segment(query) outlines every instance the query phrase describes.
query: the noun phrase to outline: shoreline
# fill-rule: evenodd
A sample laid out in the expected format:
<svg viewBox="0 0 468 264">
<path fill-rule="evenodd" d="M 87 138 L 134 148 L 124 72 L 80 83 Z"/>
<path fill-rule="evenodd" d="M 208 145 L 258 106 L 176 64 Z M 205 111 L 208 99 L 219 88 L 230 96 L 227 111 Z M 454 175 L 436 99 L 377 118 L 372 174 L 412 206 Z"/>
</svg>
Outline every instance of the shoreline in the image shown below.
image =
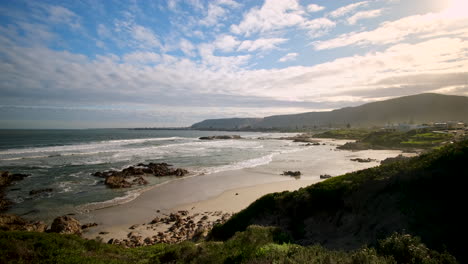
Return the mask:
<svg viewBox="0 0 468 264">
<path fill-rule="evenodd" d="M 395 150 L 373 150 L 354 152 L 337 150 L 336 146 L 341 144 L 347 140 L 319 139 L 325 145 L 306 147 L 296 152 L 276 154 L 270 163 L 250 168 L 246 168 L 184 178 L 154 186 L 129 202 L 87 212 L 76 216 L 80 222 L 95 222 L 99 226 L 87 229 L 83 236 L 91 239 L 98 238 L 105 242 L 111 239 L 130 239 L 131 232 L 139 237 L 146 237 L 149 242 L 160 232 L 166 232 L 172 226 L 166 225 L 159 226 L 148 224 L 157 217 L 163 218 L 179 211 L 185 211 L 189 214 L 188 218 L 199 221 L 203 214 L 208 227 L 225 217 L 226 213 L 235 213 L 243 209 L 262 196 L 271 192 L 293 191 L 321 181 L 320 174 L 328 174 L 336 176 L 349 172 L 379 165 L 378 160 L 396 156 L 403 152 Z M 303 173 L 301 179 L 296 180 L 288 176 L 279 175 L 286 170 L 299 170 Z M 350 161 L 350 158 L 374 158 L 376 162 L 362 163 Z M 158 240 L 170 242 L 174 240 Z M 139 226 L 132 229 L 128 229 L 133 226 Z"/>
</svg>

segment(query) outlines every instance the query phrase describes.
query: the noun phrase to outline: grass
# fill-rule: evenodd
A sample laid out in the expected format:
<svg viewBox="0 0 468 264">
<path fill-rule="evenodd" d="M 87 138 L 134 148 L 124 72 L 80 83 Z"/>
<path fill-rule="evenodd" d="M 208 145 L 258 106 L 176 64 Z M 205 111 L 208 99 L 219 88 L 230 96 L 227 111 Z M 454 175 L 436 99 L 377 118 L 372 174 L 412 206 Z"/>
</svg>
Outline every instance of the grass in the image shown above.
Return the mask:
<svg viewBox="0 0 468 264">
<path fill-rule="evenodd" d="M 434 133 L 427 129 L 417 129 L 415 130 L 411 130 L 407 132 L 397 132 L 377 131 L 367 132 L 367 134 L 362 133 L 357 142 L 350 142 L 338 148 L 342 149 L 358 150 L 367 149 L 401 149 L 405 150 L 420 149 L 434 149 L 453 139 L 453 135 L 441 133 Z M 339 138 L 346 138 L 344 137 L 336 137 Z"/>
<path fill-rule="evenodd" d="M 374 248 L 363 247 L 359 249 L 347 252 L 340 250 L 328 250 L 318 245 L 306 246 L 282 242 L 278 240 L 279 228 L 251 226 L 243 232 L 236 233 L 232 238 L 224 242 L 218 242 L 210 241 L 197 244 L 189 242 L 173 245 L 161 244 L 133 249 L 127 249 L 114 245 L 108 245 L 70 235 L 66 235 L 12 231 L 8 232 L 0 232 L 0 263 L 346 263 L 444 263 L 456 263 L 455 259 L 448 253 L 439 253 L 429 249 L 416 238 L 406 235 L 396 233 L 381 242 L 378 247 Z"/>
<path fill-rule="evenodd" d="M 354 139 L 358 140 L 364 138 L 372 132 L 374 130 L 358 129 L 341 129 L 337 130 L 332 130 L 317 134 L 314 134 L 314 137 L 319 138 L 327 138 L 346 139 Z"/>
</svg>

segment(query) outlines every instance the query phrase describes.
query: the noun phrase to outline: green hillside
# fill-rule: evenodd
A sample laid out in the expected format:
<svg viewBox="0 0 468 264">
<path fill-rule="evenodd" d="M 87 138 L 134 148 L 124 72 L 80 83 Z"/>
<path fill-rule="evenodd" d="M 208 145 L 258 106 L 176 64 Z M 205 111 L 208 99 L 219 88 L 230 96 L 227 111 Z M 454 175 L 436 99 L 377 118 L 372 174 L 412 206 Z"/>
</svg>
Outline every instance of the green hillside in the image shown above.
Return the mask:
<svg viewBox="0 0 468 264">
<path fill-rule="evenodd" d="M 465 163 L 468 159 L 468 141 L 464 141 L 411 159 L 351 173 L 322 182 L 294 192 L 275 193 L 264 196 L 239 213 L 235 215 L 224 225 L 216 227 L 212 232 L 212 238 L 220 240 L 224 240 L 232 236 L 235 232 L 244 230 L 248 226 L 253 224 L 279 227 L 290 235 L 296 243 L 304 245 L 320 244 L 331 249 L 355 249 L 365 244 L 376 245 L 377 241 L 397 231 L 404 231 L 420 237 L 428 246 L 440 250 L 446 249 L 462 261 L 468 261 L 468 255 L 465 249 L 465 240 L 468 234 L 465 225 L 468 220 L 464 212 L 466 187 L 468 182 L 468 167 Z"/>
</svg>

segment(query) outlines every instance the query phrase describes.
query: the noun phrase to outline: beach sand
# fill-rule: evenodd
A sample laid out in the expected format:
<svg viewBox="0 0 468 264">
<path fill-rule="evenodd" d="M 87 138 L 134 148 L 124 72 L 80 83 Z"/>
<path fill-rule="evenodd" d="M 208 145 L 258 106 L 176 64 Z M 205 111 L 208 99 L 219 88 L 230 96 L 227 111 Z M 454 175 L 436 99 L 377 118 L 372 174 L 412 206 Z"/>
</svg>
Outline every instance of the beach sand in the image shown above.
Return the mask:
<svg viewBox="0 0 468 264">
<path fill-rule="evenodd" d="M 187 210 L 190 215 L 197 215 L 193 219 L 198 222 L 205 213 L 211 224 L 225 213 L 235 213 L 245 208 L 251 203 L 265 194 L 274 192 L 291 191 L 319 182 L 321 173 L 336 176 L 346 173 L 379 165 L 379 161 L 389 157 L 397 156 L 402 151 L 392 150 L 370 150 L 354 152 L 337 150 L 336 147 L 347 142 L 342 140 L 325 140 L 320 141 L 326 145 L 304 147 L 300 151 L 289 153 L 282 153 L 275 156 L 269 164 L 237 170 L 226 171 L 180 179 L 156 186 L 142 193 L 135 199 L 126 203 L 87 212 L 77 216 L 81 223 L 95 222 L 99 225 L 84 232 L 84 237 L 91 238 L 101 237 L 105 242 L 112 238 L 122 239 L 127 237 L 130 231 L 135 232 L 143 237 L 150 237 L 165 229 L 167 231 L 170 225 L 148 226 L 149 222 L 156 217 L 164 217 L 181 210 Z M 301 178 L 297 180 L 291 177 L 281 175 L 283 171 L 295 171 L 299 170 L 302 174 Z M 349 160 L 353 158 L 370 158 L 378 160 L 368 163 L 361 163 Z M 140 226 L 133 229 L 128 228 L 136 224 Z"/>
</svg>

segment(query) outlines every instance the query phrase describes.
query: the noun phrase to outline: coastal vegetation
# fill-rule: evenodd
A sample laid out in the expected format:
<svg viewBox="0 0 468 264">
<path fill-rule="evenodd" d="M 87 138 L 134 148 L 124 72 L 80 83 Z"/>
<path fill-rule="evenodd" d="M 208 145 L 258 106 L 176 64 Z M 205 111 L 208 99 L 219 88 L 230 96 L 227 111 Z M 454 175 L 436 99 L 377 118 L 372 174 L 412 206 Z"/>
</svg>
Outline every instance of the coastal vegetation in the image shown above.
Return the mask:
<svg viewBox="0 0 468 264">
<path fill-rule="evenodd" d="M 0 263 L 148 263 L 269 263 L 273 262 L 288 263 L 456 263 L 454 256 L 462 263 L 468 259 L 463 245 L 467 234 L 463 227 L 466 221 L 460 202 L 464 200 L 464 188 L 467 182 L 468 169 L 464 164 L 468 157 L 468 141 L 462 141 L 413 158 L 339 176 L 294 192 L 273 193 L 262 197 L 222 225 L 215 226 L 206 241 L 188 241 L 178 244 L 162 244 L 128 249 L 118 245 L 109 245 L 93 240 L 86 240 L 74 235 L 66 235 L 17 231 L 0 231 Z"/>
<path fill-rule="evenodd" d="M 416 129 L 404 132 L 400 131 L 363 130 L 356 130 L 350 129 L 344 130 L 331 130 L 326 132 L 313 135 L 313 137 L 322 138 L 349 139 L 354 139 L 358 141 L 354 142 L 349 142 L 342 146 L 338 147 L 339 149 L 350 150 L 382 149 L 420 150 L 437 148 L 456 139 L 453 134 L 438 132 L 430 128 L 425 128 L 423 129 Z"/>
<path fill-rule="evenodd" d="M 467 184 L 468 167 L 464 164 L 468 158 L 468 141 L 463 141 L 413 158 L 339 176 L 294 192 L 273 193 L 262 197 L 242 211 L 236 214 L 226 224 L 213 227 L 211 237 L 215 240 L 225 240 L 254 224 L 279 227 L 291 236 L 294 242 L 304 245 L 319 244 L 332 249 L 356 249 L 363 245 L 376 245 L 378 240 L 389 236 L 395 232 L 404 232 L 420 237 L 425 244 L 438 250 L 446 249 L 463 262 L 468 260 L 463 244 L 467 234 L 463 227 L 468 220 L 460 206 L 460 202 L 464 200 L 464 188 Z"/>
<path fill-rule="evenodd" d="M 224 242 L 207 241 L 198 243 L 188 241 L 178 244 L 159 244 L 152 246 L 133 248 L 124 248 L 120 246 L 104 244 L 94 240 L 86 240 L 74 235 L 63 235 L 48 233 L 22 232 L 18 231 L 0 232 L 0 263 L 6 263 L 346 263 L 383 263 L 457 263 L 454 257 L 446 252 L 440 253 L 427 248 L 418 238 L 403 234 L 396 233 L 380 241 L 375 248 L 363 247 L 348 252 L 341 250 L 329 250 L 319 245 L 305 246 L 289 243 L 290 238 L 277 228 L 270 227 L 250 226 L 245 231 L 237 233 L 231 238 Z"/>
</svg>

